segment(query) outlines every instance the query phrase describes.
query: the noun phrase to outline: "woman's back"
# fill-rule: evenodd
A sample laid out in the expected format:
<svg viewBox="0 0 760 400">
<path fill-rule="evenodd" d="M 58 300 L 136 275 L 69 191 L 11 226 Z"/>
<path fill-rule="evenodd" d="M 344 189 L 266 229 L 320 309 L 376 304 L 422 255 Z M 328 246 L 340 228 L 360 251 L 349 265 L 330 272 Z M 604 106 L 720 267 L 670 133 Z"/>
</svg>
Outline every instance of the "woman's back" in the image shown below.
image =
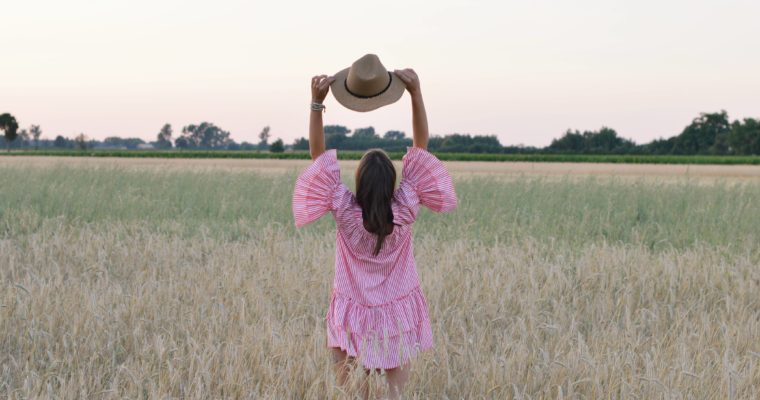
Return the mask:
<svg viewBox="0 0 760 400">
<path fill-rule="evenodd" d="M 336 222 L 335 274 L 331 302 L 326 318 L 328 322 L 328 343 L 346 350 L 350 355 L 357 356 L 360 348 L 383 336 L 388 340 L 395 341 L 397 347 L 406 347 L 409 355 L 415 353 L 414 344 L 421 349 L 433 346 L 426 303 L 420 288 L 413 251 L 412 228 L 421 204 L 436 212 L 446 212 L 457 208 L 457 198 L 451 178 L 442 162 L 421 147 L 407 147 L 407 152 L 403 158 L 402 179 L 393 194 L 391 204 L 393 231 L 386 236 L 378 255 L 372 254 L 378 236 L 365 229 L 361 208 L 352 192 L 341 182 L 336 150 L 328 150 L 316 159 L 297 179 L 292 204 L 296 227 L 315 221 L 330 210 Z M 377 351 L 364 351 L 365 366 L 376 368 L 391 368 L 398 365 L 398 356 Z"/>
<path fill-rule="evenodd" d="M 388 385 L 388 398 L 399 398 L 409 377 L 409 361 L 421 351 L 432 347 L 433 341 L 427 305 L 419 284 L 413 252 L 411 227 L 417 217 L 419 206 L 423 205 L 437 212 L 451 211 L 458 206 L 451 178 L 440 160 L 426 151 L 429 135 L 426 112 L 417 74 L 411 69 L 387 71 L 376 55 L 368 54 L 333 76 L 317 75 L 311 79 L 312 102 L 309 123 L 309 151 L 314 162 L 297 178 L 292 203 L 296 226 L 302 226 L 319 218 L 330 211 L 336 221 L 335 278 L 329 309 L 326 316 L 327 344 L 332 356 L 338 385 L 345 386 L 349 375 L 347 365 L 357 358 L 367 370 L 383 368 Z M 322 113 L 325 109 L 323 102 L 331 89 L 336 100 L 349 109 L 366 112 L 397 101 L 405 90 L 410 94 L 412 109 L 413 147 L 408 147 L 403 160 L 403 177 L 395 191 L 396 171 L 389 157 L 381 149 L 373 149 L 364 154 L 356 171 L 356 196 L 341 182 L 336 150 L 327 150 Z M 368 397 L 368 385 L 363 385 L 363 399 Z"/>
</svg>

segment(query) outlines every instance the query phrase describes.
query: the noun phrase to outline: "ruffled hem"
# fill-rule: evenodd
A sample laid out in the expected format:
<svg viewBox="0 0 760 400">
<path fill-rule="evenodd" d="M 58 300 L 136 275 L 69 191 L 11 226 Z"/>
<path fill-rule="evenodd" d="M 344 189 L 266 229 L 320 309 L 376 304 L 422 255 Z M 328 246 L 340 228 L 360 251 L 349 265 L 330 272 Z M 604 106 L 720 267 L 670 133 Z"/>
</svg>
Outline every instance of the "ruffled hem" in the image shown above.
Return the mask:
<svg viewBox="0 0 760 400">
<path fill-rule="evenodd" d="M 349 296 L 338 292 L 334 290 L 331 299 L 327 319 L 332 322 L 334 327 L 362 336 L 394 337 L 402 333 L 411 331 L 417 328 L 420 322 L 429 319 L 426 300 L 419 286 L 405 295 L 382 305 L 367 305 L 361 304 Z"/>
<path fill-rule="evenodd" d="M 375 335 L 365 336 L 354 333 L 336 327 L 328 317 L 327 324 L 327 343 L 328 347 L 340 348 L 350 356 L 358 359 L 365 369 L 387 369 L 396 368 L 403 365 L 423 351 L 433 347 L 432 331 L 429 320 L 426 318 L 420 321 L 418 325 L 410 330 L 391 337 L 379 337 Z"/>
<path fill-rule="evenodd" d="M 292 199 L 292 211 L 296 226 L 300 227 L 318 219 L 329 211 L 333 209 L 333 198 L 337 188 L 340 184 L 340 170 L 335 149 L 329 149 L 314 160 L 301 174 L 296 181 Z"/>
<path fill-rule="evenodd" d="M 422 148 L 407 146 L 407 152 L 403 158 L 403 171 L 402 184 L 410 186 L 421 204 L 436 212 L 446 212 L 454 210 L 457 206 L 457 199 L 452 179 L 445 166 L 435 155 Z"/>
<path fill-rule="evenodd" d="M 349 356 L 358 358 L 365 368 L 395 368 L 404 364 L 420 352 L 433 347 L 433 336 L 428 315 L 427 303 L 421 289 L 417 287 L 406 295 L 386 304 L 375 306 L 362 305 L 349 297 L 334 291 L 327 316 L 327 346 L 337 347 L 345 351 Z"/>
<path fill-rule="evenodd" d="M 420 351 L 430 348 L 433 344 L 427 304 L 420 287 L 417 287 L 404 296 L 382 305 L 371 306 L 361 304 L 348 296 L 334 291 L 332 297 L 326 319 L 328 331 L 328 347 L 340 347 L 349 355 L 360 359 L 365 368 L 394 368 L 404 364 Z"/>
</svg>

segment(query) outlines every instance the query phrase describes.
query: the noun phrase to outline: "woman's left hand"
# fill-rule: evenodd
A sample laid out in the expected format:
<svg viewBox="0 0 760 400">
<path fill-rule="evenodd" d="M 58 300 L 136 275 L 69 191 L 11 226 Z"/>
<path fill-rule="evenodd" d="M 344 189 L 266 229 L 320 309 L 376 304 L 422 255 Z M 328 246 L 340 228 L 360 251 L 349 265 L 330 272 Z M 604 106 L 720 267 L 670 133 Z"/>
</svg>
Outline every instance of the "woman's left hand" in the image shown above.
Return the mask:
<svg viewBox="0 0 760 400">
<path fill-rule="evenodd" d="M 312 97 L 312 102 L 322 103 L 326 97 L 329 91 L 330 84 L 336 79 L 332 76 L 323 75 L 313 76 L 311 85 Z"/>
</svg>

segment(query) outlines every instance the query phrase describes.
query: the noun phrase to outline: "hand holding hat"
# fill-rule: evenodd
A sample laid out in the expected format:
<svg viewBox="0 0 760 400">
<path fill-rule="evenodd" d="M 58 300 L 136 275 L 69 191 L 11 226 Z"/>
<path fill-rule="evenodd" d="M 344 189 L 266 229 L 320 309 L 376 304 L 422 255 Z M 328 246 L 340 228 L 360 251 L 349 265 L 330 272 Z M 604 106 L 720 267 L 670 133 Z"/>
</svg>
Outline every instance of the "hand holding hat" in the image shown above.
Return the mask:
<svg viewBox="0 0 760 400">
<path fill-rule="evenodd" d="M 334 77 L 329 77 L 326 75 L 319 75 L 313 77 L 311 83 L 312 101 L 318 103 L 322 104 L 329 91 L 330 85 L 335 79 Z"/>
<path fill-rule="evenodd" d="M 411 95 L 417 95 L 420 91 L 420 84 L 418 76 L 414 70 L 410 68 L 408 68 L 401 70 L 395 70 L 394 72 L 405 84 L 407 89 Z"/>
</svg>

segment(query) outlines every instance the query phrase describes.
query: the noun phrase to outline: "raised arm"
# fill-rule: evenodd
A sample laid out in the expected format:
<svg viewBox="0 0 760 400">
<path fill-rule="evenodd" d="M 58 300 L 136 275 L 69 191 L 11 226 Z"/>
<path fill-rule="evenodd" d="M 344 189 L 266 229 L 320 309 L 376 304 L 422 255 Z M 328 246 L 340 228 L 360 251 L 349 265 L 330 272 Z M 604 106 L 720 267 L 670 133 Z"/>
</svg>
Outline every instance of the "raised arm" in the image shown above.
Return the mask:
<svg viewBox="0 0 760 400">
<path fill-rule="evenodd" d="M 322 110 L 312 110 L 310 113 L 309 136 L 309 144 L 312 161 L 325 152 L 325 141 L 322 114 Z M 313 76 L 311 84 L 312 102 L 322 104 L 329 91 L 330 84 L 334 81 L 334 77 L 325 75 Z"/>
<path fill-rule="evenodd" d="M 426 150 L 427 149 L 429 134 L 426 112 L 420 88 L 419 78 L 413 69 L 408 68 L 401 70 L 395 70 L 394 72 L 405 84 L 412 100 L 413 143 L 413 147 L 419 147 Z"/>
</svg>

